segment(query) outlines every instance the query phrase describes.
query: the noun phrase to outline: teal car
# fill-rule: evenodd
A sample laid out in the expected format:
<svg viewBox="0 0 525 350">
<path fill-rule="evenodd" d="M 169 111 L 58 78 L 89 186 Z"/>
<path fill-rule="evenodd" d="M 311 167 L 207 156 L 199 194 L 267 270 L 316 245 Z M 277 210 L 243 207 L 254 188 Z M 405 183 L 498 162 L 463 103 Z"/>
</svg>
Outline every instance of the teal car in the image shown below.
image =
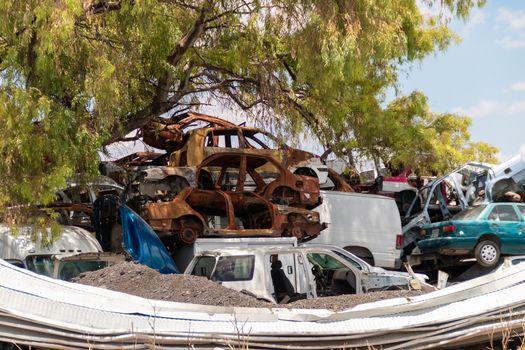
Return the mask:
<svg viewBox="0 0 525 350">
<path fill-rule="evenodd" d="M 462 257 L 475 257 L 479 264 L 486 267 L 493 266 L 498 263 L 500 255 L 512 255 L 525 254 L 525 203 L 511 203 L 503 202 L 476 206 L 467 209 L 455 215 L 449 220 L 437 223 L 423 225 L 421 233 L 425 237 L 418 242 L 418 247 L 423 254 L 437 253 L 443 255 Z"/>
</svg>

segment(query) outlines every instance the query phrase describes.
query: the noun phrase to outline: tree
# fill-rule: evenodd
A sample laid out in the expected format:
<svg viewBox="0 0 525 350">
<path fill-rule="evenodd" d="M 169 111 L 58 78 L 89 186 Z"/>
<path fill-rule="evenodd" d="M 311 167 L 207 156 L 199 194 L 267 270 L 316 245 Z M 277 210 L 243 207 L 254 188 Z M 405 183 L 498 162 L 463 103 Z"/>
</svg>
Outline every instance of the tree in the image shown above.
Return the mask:
<svg viewBox="0 0 525 350">
<path fill-rule="evenodd" d="M 399 67 L 446 47 L 456 39 L 439 15 L 422 15 L 414 0 L 145 0 L 26 0 L 16 1 L 0 0 L 0 122 L 2 160 L 0 164 L 0 204 L 46 202 L 52 201 L 54 189 L 65 185 L 65 179 L 79 173 L 95 173 L 98 158 L 97 151 L 154 118 L 200 104 L 208 100 L 236 106 L 267 124 L 274 124 L 291 133 L 305 127 L 313 131 L 323 144 L 340 154 L 346 149 L 361 149 L 372 154 L 378 150 L 359 144 L 378 132 L 386 132 L 380 120 L 398 120 L 397 115 L 381 109 L 385 90 L 396 85 Z M 439 6 L 455 16 L 466 19 L 472 7 L 484 5 L 482 0 L 424 0 L 422 6 Z M 396 142 L 384 145 L 394 151 Z"/>
<path fill-rule="evenodd" d="M 346 142 L 351 144 L 353 150 L 379 163 L 389 164 L 397 168 L 409 168 L 422 175 L 442 174 L 468 161 L 478 161 L 492 163 L 496 163 L 497 148 L 482 142 L 471 142 L 468 130 L 471 124 L 471 118 L 448 113 L 435 113 L 430 111 L 427 99 L 421 92 L 415 91 L 411 95 L 398 98 L 389 103 L 387 107 L 374 115 L 375 121 L 374 128 L 368 124 L 361 128 L 354 128 L 351 135 L 345 137 Z M 343 142 L 341 146 L 346 147 Z"/>
</svg>

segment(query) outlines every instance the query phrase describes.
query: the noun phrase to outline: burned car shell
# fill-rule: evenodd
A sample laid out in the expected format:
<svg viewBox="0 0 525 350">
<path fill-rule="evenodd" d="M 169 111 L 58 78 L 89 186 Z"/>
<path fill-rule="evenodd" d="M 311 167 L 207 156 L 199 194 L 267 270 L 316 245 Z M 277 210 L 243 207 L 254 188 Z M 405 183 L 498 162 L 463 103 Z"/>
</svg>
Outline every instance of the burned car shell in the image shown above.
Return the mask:
<svg viewBox="0 0 525 350">
<path fill-rule="evenodd" d="M 347 259 L 342 257 L 326 247 L 303 247 L 289 248 L 268 246 L 259 248 L 245 249 L 226 249 L 202 252 L 195 256 L 185 271 L 185 274 L 205 276 L 227 287 L 241 291 L 245 290 L 253 294 L 257 297 L 277 303 L 283 303 L 304 298 L 345 294 L 357 294 L 390 289 L 411 289 L 411 277 L 397 276 L 361 270 Z M 280 279 L 285 279 L 286 291 L 282 291 Z"/>
<path fill-rule="evenodd" d="M 145 218 L 154 230 L 164 239 L 171 236 L 183 244 L 191 244 L 200 236 L 228 237 L 235 236 L 294 236 L 302 240 L 315 238 L 324 227 L 319 221 L 319 214 L 305 209 L 275 204 L 252 192 L 231 192 L 203 190 L 187 187 L 171 201 L 150 203 L 145 204 Z M 207 225 L 217 216 L 221 217 L 218 227 Z M 241 228 L 239 225 L 239 220 L 243 220 Z M 224 217 L 226 222 L 221 221 Z"/>
<path fill-rule="evenodd" d="M 234 235 L 255 236 L 294 236 L 301 240 L 315 238 L 324 227 L 319 221 L 319 214 L 301 207 L 314 206 L 319 203 L 319 189 L 317 179 L 292 174 L 272 157 L 254 154 L 247 150 L 241 152 L 222 153 L 210 156 L 198 168 L 190 167 L 164 167 L 144 169 L 142 178 L 139 182 L 139 186 L 144 192 L 138 193 L 151 199 L 143 202 L 140 212 L 157 233 L 165 239 L 172 237 L 183 244 L 192 244 L 198 236 L 229 236 Z M 274 180 L 267 184 L 257 172 L 260 167 L 264 167 L 268 162 L 276 172 Z M 212 174 L 206 169 L 215 169 Z M 236 177 L 229 179 L 228 174 Z M 248 175 L 251 182 L 248 185 Z"/>
<path fill-rule="evenodd" d="M 156 148 L 163 149 L 170 153 L 168 166 L 197 166 L 209 155 L 235 149 L 257 149 L 260 154 L 269 155 L 281 162 L 284 166 L 300 173 L 317 177 L 321 183 L 326 183 L 328 174 L 328 168 L 320 158 L 311 153 L 290 147 L 265 131 L 254 127 L 239 126 L 220 118 L 193 112 L 189 112 L 167 119 L 157 119 L 142 128 L 142 135 L 145 143 Z"/>
<path fill-rule="evenodd" d="M 212 154 L 226 152 L 238 149 L 252 149 L 263 155 L 271 156 L 293 171 L 306 172 L 313 176 L 317 177 L 321 183 L 326 182 L 328 174 L 328 168 L 323 163 L 320 158 L 308 152 L 292 148 L 278 142 L 273 136 L 257 128 L 236 126 L 232 127 L 225 127 L 203 128 L 188 131 L 184 144 L 170 155 L 168 164 L 171 166 L 195 166 L 200 164 L 204 159 Z M 255 135 L 260 133 L 280 146 L 279 149 L 273 149 L 269 147 L 262 141 L 256 138 Z M 248 139 L 252 140 L 251 144 Z"/>
</svg>

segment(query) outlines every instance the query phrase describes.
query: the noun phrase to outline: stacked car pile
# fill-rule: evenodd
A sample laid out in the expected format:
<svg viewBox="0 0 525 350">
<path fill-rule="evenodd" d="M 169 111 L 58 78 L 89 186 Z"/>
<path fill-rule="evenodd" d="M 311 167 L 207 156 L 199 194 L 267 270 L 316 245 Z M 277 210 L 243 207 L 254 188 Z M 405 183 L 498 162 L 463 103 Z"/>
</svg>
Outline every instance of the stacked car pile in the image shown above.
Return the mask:
<svg viewBox="0 0 525 350">
<path fill-rule="evenodd" d="M 292 148 L 281 142 L 267 132 L 251 127 L 239 126 L 215 117 L 194 113 L 186 113 L 170 119 L 160 119 L 149 124 L 142 129 L 142 139 L 147 144 L 166 153 L 141 152 L 102 166 L 106 173 L 126 186 L 125 201 L 150 224 L 168 247 L 192 244 L 199 237 L 261 236 L 265 237 L 294 236 L 301 242 L 317 237 L 326 226 L 319 221 L 319 214 L 312 209 L 320 204 L 320 188 L 349 192 L 353 189 L 336 173 L 328 168 L 320 158 L 308 152 Z"/>
</svg>

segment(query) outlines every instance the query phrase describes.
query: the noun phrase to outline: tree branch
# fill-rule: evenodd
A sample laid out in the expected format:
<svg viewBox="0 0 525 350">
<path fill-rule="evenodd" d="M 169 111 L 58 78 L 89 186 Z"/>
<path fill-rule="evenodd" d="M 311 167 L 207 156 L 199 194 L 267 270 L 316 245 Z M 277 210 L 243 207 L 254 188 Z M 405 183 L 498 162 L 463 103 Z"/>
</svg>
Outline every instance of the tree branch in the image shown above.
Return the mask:
<svg viewBox="0 0 525 350">
<path fill-rule="evenodd" d="M 121 1 L 106 1 L 102 0 L 97 2 L 91 1 L 84 1 L 84 10 L 87 14 L 91 14 L 93 15 L 112 11 L 116 11 L 121 9 Z M 131 5 L 134 2 L 131 0 Z"/>
<path fill-rule="evenodd" d="M 195 42 L 204 31 L 205 23 L 205 16 L 208 9 L 204 5 L 201 9 L 197 18 L 191 29 L 186 34 L 177 44 L 168 58 L 167 61 L 171 66 L 176 66 L 190 47 L 192 47 Z M 167 101 L 170 88 L 173 82 L 173 75 L 168 69 L 164 75 L 160 78 L 153 104 L 153 112 L 159 113 L 163 108 L 163 106 Z"/>
</svg>

